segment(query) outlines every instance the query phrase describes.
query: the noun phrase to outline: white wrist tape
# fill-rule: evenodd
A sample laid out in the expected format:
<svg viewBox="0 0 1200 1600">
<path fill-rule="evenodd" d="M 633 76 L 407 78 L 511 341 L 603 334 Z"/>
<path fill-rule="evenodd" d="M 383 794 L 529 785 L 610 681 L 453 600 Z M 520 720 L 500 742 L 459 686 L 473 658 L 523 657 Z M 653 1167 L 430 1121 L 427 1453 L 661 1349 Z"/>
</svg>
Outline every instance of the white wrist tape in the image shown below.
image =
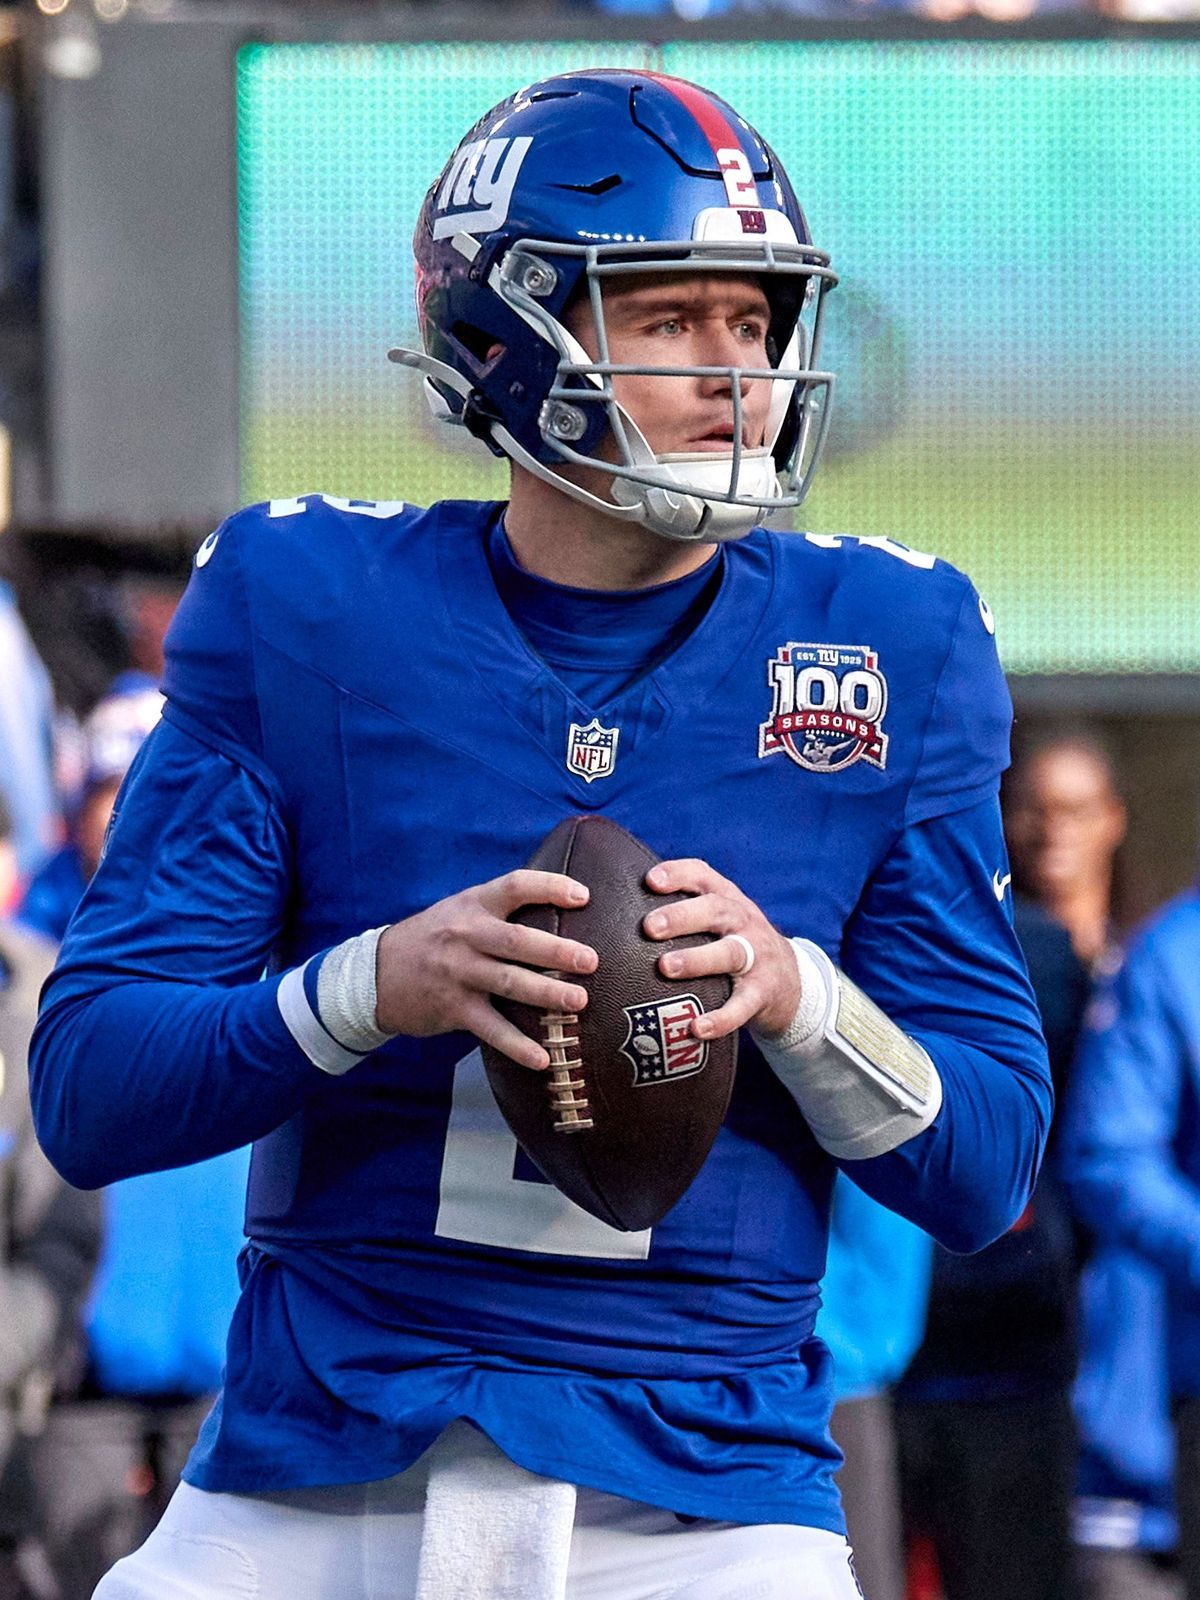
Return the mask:
<svg viewBox="0 0 1200 1600">
<path fill-rule="evenodd" d="M 317 982 L 318 1013 L 323 1024 L 335 1038 L 347 1048 L 362 1054 L 368 1053 L 386 1042 L 392 1036 L 378 1028 L 376 1017 L 376 971 L 377 949 L 384 927 L 379 927 L 343 942 L 328 952 L 321 966 Z"/>
<path fill-rule="evenodd" d="M 317 1006 L 314 1012 L 304 986 L 305 966 L 287 972 L 277 991 L 278 1006 L 288 1029 L 314 1065 L 335 1076 L 345 1073 L 365 1056 L 394 1036 L 379 1029 L 376 1019 L 376 960 L 378 943 L 383 931 L 380 927 L 351 938 L 326 953 L 317 976 Z"/>
<path fill-rule="evenodd" d="M 942 1102 L 942 1086 L 936 1068 L 925 1050 L 892 1021 L 812 941 L 792 939 L 801 979 L 801 1002 L 786 1032 L 772 1040 L 754 1034 L 759 1049 L 796 1101 L 822 1148 L 839 1159 L 866 1159 L 893 1150 L 927 1128 L 936 1117 Z"/>
</svg>

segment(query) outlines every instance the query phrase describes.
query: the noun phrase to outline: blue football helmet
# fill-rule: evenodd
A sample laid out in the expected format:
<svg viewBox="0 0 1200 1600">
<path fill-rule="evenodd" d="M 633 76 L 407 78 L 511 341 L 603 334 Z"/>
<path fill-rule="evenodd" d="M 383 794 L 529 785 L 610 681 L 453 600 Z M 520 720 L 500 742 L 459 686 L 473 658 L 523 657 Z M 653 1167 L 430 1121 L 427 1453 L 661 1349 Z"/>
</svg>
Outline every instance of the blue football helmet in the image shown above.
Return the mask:
<svg viewBox="0 0 1200 1600">
<path fill-rule="evenodd" d="M 463 140 L 425 199 L 416 228 L 417 301 L 424 351 L 392 350 L 391 358 L 423 372 L 434 415 L 469 431 L 568 495 L 672 539 L 740 538 L 770 510 L 799 504 L 808 490 L 827 428 L 832 374 L 817 370 L 824 294 L 836 282 L 827 254 L 813 247 L 802 211 L 777 157 L 753 129 L 719 97 L 685 81 L 645 71 L 592 70 L 563 74 L 526 87 L 485 115 Z M 609 359 L 602 290 L 606 277 L 692 270 L 750 275 L 761 283 L 770 307 L 767 368 L 619 365 Z M 734 411 L 730 451 L 657 455 L 613 391 L 612 377 L 623 373 L 686 377 L 728 376 Z M 772 379 L 770 412 L 762 447 L 743 444 L 741 380 Z M 593 358 L 564 325 L 565 311 L 582 294 L 589 295 L 599 347 Z M 566 463 L 600 469 L 611 477 L 611 500 L 594 494 L 560 470 Z M 610 437 L 616 443 L 615 462 L 596 453 Z"/>
</svg>

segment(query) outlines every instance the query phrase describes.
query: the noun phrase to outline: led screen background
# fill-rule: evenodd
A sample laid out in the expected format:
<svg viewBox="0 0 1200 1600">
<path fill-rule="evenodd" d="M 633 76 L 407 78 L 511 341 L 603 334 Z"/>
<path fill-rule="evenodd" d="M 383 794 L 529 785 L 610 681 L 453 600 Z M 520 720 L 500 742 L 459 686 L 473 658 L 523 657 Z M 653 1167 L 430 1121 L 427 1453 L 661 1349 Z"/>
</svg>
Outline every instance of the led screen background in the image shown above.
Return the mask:
<svg viewBox="0 0 1200 1600">
<path fill-rule="evenodd" d="M 415 340 L 410 233 L 423 194 L 468 126 L 503 95 L 538 77 L 584 65 L 644 64 L 708 84 L 764 131 L 789 170 L 817 243 L 831 251 L 842 282 L 831 297 L 827 361 L 839 372 L 829 450 L 799 524 L 814 531 L 888 535 L 964 566 L 993 605 L 1004 664 L 1015 672 L 1185 673 L 1200 670 L 1200 340 L 1194 331 L 1200 296 L 1200 47 L 1186 41 L 884 42 L 692 43 L 640 50 L 627 44 L 259 45 L 238 55 L 243 490 L 247 500 L 309 492 L 416 501 L 504 493 L 506 471 L 479 446 L 432 424 L 414 376 L 385 361 L 388 346 Z"/>
</svg>

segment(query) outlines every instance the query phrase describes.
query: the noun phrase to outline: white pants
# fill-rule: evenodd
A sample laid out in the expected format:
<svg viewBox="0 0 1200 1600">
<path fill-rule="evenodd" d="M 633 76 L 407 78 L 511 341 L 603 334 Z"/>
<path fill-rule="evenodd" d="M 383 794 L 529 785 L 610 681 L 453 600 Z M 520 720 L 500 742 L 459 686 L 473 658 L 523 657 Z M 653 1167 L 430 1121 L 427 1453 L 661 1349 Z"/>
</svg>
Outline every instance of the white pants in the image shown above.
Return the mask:
<svg viewBox="0 0 1200 1600">
<path fill-rule="evenodd" d="M 250 1496 L 204 1492 L 182 1483 L 148 1542 L 113 1568 L 96 1590 L 94 1600 L 412 1600 L 417 1591 L 425 1490 L 437 1445 L 411 1469 L 392 1478 L 366 1484 Z M 595 1490 L 578 1490 L 563 1600 L 861 1600 L 845 1539 L 826 1531 L 782 1524 L 682 1523 L 671 1513 Z M 533 1583 L 496 1592 L 496 1600 L 523 1600 Z M 492 1462 L 505 1458 L 480 1434 L 474 1448 Z"/>
</svg>

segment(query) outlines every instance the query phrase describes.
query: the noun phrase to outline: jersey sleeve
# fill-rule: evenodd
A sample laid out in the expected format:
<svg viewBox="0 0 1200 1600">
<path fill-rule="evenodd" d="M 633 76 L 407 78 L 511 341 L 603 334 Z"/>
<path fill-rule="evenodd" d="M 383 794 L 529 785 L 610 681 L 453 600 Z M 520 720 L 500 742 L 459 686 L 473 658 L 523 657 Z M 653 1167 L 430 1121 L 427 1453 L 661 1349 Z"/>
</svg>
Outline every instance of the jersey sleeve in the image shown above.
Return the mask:
<svg viewBox="0 0 1200 1600">
<path fill-rule="evenodd" d="M 181 628 L 172 637 L 172 691 L 178 698 L 135 759 L 118 798 L 102 862 L 69 926 L 31 1044 L 31 1094 L 39 1138 L 59 1171 L 78 1187 L 96 1187 L 133 1174 L 196 1162 L 260 1138 L 293 1115 L 326 1077 L 312 1064 L 285 1024 L 277 999 L 281 979 L 263 977 L 284 920 L 292 879 L 291 841 L 277 795 L 253 750 L 254 724 L 249 689 L 237 687 L 234 656 L 236 609 L 223 582 L 205 587 L 219 598 L 211 607 L 194 585 Z"/>
<path fill-rule="evenodd" d="M 1064 1175 L 1081 1217 L 1103 1239 L 1131 1247 L 1166 1273 L 1172 1285 L 1200 1305 L 1200 1190 L 1181 1172 L 1175 1149 L 1183 1120 L 1187 1056 L 1195 1026 L 1180 1012 L 1179 995 L 1194 987 L 1194 944 L 1190 944 L 1184 971 L 1174 970 L 1160 924 L 1134 946 L 1122 968 L 1091 1005 L 1074 1068 L 1061 1138 Z"/>
<path fill-rule="evenodd" d="M 934 817 L 967 809 L 996 793 L 1000 776 L 1008 765 L 1012 712 L 1011 701 L 996 649 L 992 614 L 973 587 L 967 583 L 943 664 L 938 675 L 922 739 L 921 751 L 906 803 L 904 820 L 907 825 L 919 824 Z"/>
<path fill-rule="evenodd" d="M 187 588 L 166 635 L 163 691 L 166 697 L 164 716 L 265 778 L 261 721 L 255 681 L 255 643 L 245 571 L 246 541 L 253 538 L 253 508 L 231 516 L 201 545 Z"/>
<path fill-rule="evenodd" d="M 932 1125 L 881 1157 L 838 1163 L 872 1197 L 915 1222 L 952 1250 L 973 1251 L 1004 1233 L 1021 1214 L 1033 1189 L 1050 1125 L 1053 1091 L 1038 1011 L 1011 921 L 1007 863 L 998 802 L 994 797 L 952 814 L 931 818 L 905 830 L 868 885 L 846 932 L 841 958 L 842 967 L 896 1023 L 926 1048 L 941 1078 L 944 1102 Z"/>
</svg>

